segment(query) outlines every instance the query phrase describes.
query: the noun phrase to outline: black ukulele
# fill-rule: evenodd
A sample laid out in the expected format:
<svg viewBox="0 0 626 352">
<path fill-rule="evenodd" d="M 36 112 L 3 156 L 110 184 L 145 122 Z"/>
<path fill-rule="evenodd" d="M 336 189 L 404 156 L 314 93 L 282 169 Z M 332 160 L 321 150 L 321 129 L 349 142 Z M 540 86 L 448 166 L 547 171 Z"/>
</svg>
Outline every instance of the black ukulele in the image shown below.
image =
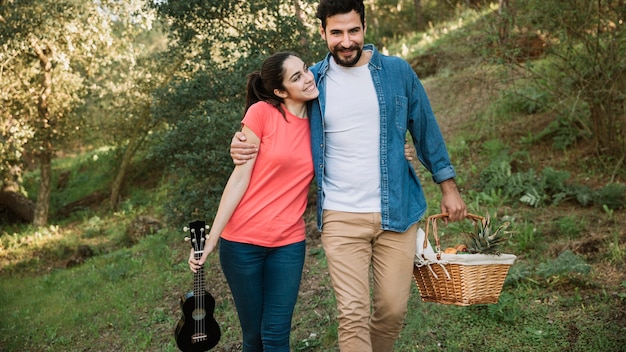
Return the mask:
<svg viewBox="0 0 626 352">
<path fill-rule="evenodd" d="M 194 275 L 194 286 L 192 291 L 182 296 L 180 304 L 181 308 L 183 314 L 176 327 L 175 332 L 175 337 L 178 348 L 184 352 L 203 352 L 212 349 L 218 342 L 221 336 L 221 332 L 218 324 L 213 317 L 213 313 L 215 306 L 215 301 L 213 297 L 206 289 L 204 281 L 204 269 L 202 266 Z M 190 237 L 185 239 L 190 241 L 193 249 L 195 259 L 200 259 L 203 253 L 207 227 L 204 221 L 197 220 L 193 222 L 189 223 L 189 229 Z"/>
</svg>

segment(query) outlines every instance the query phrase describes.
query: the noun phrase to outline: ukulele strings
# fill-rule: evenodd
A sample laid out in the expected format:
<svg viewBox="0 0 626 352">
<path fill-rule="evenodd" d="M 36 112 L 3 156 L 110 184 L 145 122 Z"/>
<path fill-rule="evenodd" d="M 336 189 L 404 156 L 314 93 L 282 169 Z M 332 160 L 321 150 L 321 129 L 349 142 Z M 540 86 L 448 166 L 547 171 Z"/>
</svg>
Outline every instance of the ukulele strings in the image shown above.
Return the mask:
<svg viewBox="0 0 626 352">
<path fill-rule="evenodd" d="M 195 307 L 197 314 L 200 314 L 201 319 L 194 319 L 195 330 L 196 334 L 195 334 L 197 341 L 205 340 L 205 323 L 204 314 L 207 314 L 204 310 L 204 288 L 200 286 L 204 286 L 204 266 L 200 267 L 200 268 L 195 276 L 194 288 L 195 292 Z M 197 250 L 195 254 L 197 261 L 201 258 L 203 250 L 199 250 Z M 201 236 L 197 237 L 199 238 L 201 242 L 204 242 L 204 228 L 200 228 Z M 205 247 L 199 244 L 198 249 L 203 248 Z"/>
</svg>

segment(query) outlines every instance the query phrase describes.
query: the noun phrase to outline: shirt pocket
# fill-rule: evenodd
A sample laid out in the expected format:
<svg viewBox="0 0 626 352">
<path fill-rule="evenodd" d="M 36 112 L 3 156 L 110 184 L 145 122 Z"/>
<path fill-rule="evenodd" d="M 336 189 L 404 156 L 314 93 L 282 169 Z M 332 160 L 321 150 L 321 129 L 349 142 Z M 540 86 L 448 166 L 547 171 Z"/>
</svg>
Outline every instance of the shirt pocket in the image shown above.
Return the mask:
<svg viewBox="0 0 626 352">
<path fill-rule="evenodd" d="M 407 127 L 408 105 L 408 98 L 404 96 L 395 95 L 395 109 L 393 117 L 395 120 L 394 122 L 396 129 L 401 136 L 405 138 L 406 131 Z"/>
</svg>

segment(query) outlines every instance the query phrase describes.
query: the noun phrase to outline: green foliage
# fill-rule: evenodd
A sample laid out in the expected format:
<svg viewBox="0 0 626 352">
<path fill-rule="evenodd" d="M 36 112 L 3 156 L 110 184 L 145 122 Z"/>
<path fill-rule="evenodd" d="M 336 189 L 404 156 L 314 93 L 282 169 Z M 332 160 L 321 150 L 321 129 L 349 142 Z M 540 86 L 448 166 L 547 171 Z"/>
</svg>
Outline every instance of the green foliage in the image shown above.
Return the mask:
<svg viewBox="0 0 626 352">
<path fill-rule="evenodd" d="M 267 52 L 262 48 L 246 51 L 255 44 L 240 44 L 248 57 L 236 57 L 232 51 L 209 50 L 215 42 L 195 40 L 212 34 L 209 19 L 230 25 L 229 11 L 240 17 L 236 2 L 195 1 L 169 1 L 172 10 L 187 8 L 173 24 L 195 28 L 175 50 L 187 49 L 189 54 L 169 85 L 156 92 L 150 106 L 155 118 L 164 118 L 166 131 L 154 130 L 148 140 L 152 146 L 149 157 L 133 164 L 136 169 L 119 212 L 113 213 L 87 207 L 74 213 L 67 223 L 38 230 L 28 226 L 1 224 L 0 255 L 0 346 L 8 351 L 130 350 L 153 351 L 177 351 L 171 331 L 180 317 L 178 299 L 192 286 L 186 259 L 190 250 L 178 228 L 193 217 L 210 217 L 232 164 L 228 155 L 228 143 L 241 118 L 243 77 L 257 66 Z M 624 264 L 624 247 L 620 208 L 577 209 L 594 215 L 591 222 L 567 213 L 569 207 L 554 209 L 518 207 L 512 194 L 523 195 L 534 186 L 537 199 L 545 196 L 540 206 L 552 204 L 566 173 L 556 170 L 523 170 L 522 153 L 509 154 L 512 142 L 492 138 L 477 152 L 462 142 L 458 148 L 478 171 L 488 167 L 481 181 L 491 186 L 481 189 L 469 184 L 461 186 L 468 206 L 477 209 L 487 204 L 502 213 L 515 214 L 514 230 L 506 248 L 519 256 L 515 264 L 511 266 L 498 304 L 457 307 L 422 302 L 414 284 L 404 326 L 394 349 L 400 351 L 532 351 L 536 350 L 621 351 L 626 343 L 619 308 L 624 306 L 626 282 L 614 282 L 590 275 L 589 265 L 596 265 L 609 273 L 618 272 Z M 318 242 L 309 252 L 292 333 L 292 348 L 304 351 L 332 351 L 337 347 L 336 307 L 323 252 Z M 57 190 L 53 203 L 61 206 L 106 186 L 107 178 L 99 175 L 116 165 L 116 153 L 99 154 L 97 162 L 87 155 L 73 163 L 64 158 L 53 163 L 55 174 L 70 170 L 71 187 Z M 217 293 L 216 316 L 223 328 L 221 347 L 235 349 L 241 340 L 236 312 L 224 278 L 220 275 L 217 255 L 208 260 L 210 290 Z M 153 212 L 161 216 L 161 205 L 174 226 L 147 237 L 128 249 L 124 224 L 137 213 Z M 564 239 L 559 232 L 583 242 L 590 225 L 598 235 L 598 252 L 565 252 L 553 259 L 554 249 L 562 250 Z M 607 185 L 600 196 L 588 186 L 569 185 L 579 204 L 587 205 L 617 197 L 621 187 Z M 67 248 L 81 243 L 94 245 L 96 256 L 73 268 L 66 268 Z M 568 123 L 576 129 L 584 113 L 548 128 L 540 138 L 556 136 Z M 426 181 L 429 212 L 438 209 L 438 186 Z M 463 136 L 452 136 L 474 141 L 486 140 L 484 127 Z M 36 174 L 26 176 L 29 195 L 38 187 L 31 182 Z M 262 47 L 264 38 L 276 40 L 264 30 L 261 36 L 254 37 Z M 250 4 L 260 13 L 269 2 L 261 1 Z M 436 5 L 455 7 L 462 1 L 445 1 Z M 507 113 L 494 119 L 495 123 L 505 121 Z M 452 223 L 451 232 L 461 228 L 460 223 Z M 609 223 L 612 230 L 594 228 Z M 214 12 L 201 7 L 212 3 Z M 317 238 L 312 237 L 307 246 L 315 245 Z M 220 53 L 231 53 L 227 61 Z M 432 6 L 434 1 L 421 2 Z"/>
<path fill-rule="evenodd" d="M 585 262 L 585 260 L 571 251 L 568 250 L 563 252 L 555 259 L 551 261 L 539 264 L 536 272 L 538 276 L 548 280 L 553 280 L 565 278 L 574 278 L 578 276 L 587 276 L 591 271 L 591 266 Z"/>
<path fill-rule="evenodd" d="M 291 50 L 300 54 L 306 62 L 313 62 L 322 58 L 323 48 L 318 37 L 309 31 L 306 23 L 291 13 L 286 14 L 283 10 L 286 2 L 278 0 L 268 0 L 256 2 L 219 1 L 163 2 L 155 5 L 162 18 L 172 23 L 172 34 L 181 48 L 188 47 L 199 52 L 194 57 L 190 57 L 169 85 L 156 92 L 156 103 L 153 109 L 154 118 L 165 120 L 169 128 L 160 135 L 151 152 L 152 159 L 164 161 L 171 169 L 169 195 L 164 208 L 168 222 L 180 223 L 188 220 L 195 215 L 211 220 L 217 208 L 222 190 L 233 167 L 228 151 L 232 136 L 240 127 L 244 105 L 246 77 L 252 71 L 259 70 L 263 60 L 273 52 L 283 50 Z M 311 11 L 308 5 L 301 10 Z"/>
<path fill-rule="evenodd" d="M 207 102 L 200 105 L 197 109 L 186 114 L 172 116 L 172 128 L 160 135 L 160 142 L 154 144 L 151 154 L 150 159 L 159 160 L 168 166 L 169 179 L 168 196 L 166 201 L 163 205 L 166 220 L 171 223 L 183 223 L 197 217 L 212 219 L 217 208 L 222 190 L 233 167 L 232 161 L 228 153 L 228 147 L 233 134 L 237 129 L 240 109 L 234 110 L 227 106 Z M 179 95 L 175 98 L 185 101 L 185 96 Z"/>
<path fill-rule="evenodd" d="M 481 207 L 485 207 L 491 209 L 499 209 L 507 204 L 509 204 L 511 200 L 507 197 L 502 194 L 502 188 L 493 188 L 488 192 L 478 192 L 474 190 L 468 190 L 468 198 L 475 201 L 469 204 L 468 205 L 473 212 L 476 214 Z"/>
<path fill-rule="evenodd" d="M 597 191 L 595 203 L 605 206 L 609 209 L 618 209 L 626 207 L 626 185 L 619 183 L 609 183 Z"/>
<path fill-rule="evenodd" d="M 168 313 L 174 300 L 167 287 L 181 287 L 183 276 L 173 275 L 181 269 L 173 265 L 175 256 L 168 243 L 173 239 L 169 236 L 161 234 L 148 239 L 133 249 L 124 249 L 91 260 L 74 270 L 59 270 L 34 278 L 3 278 L 0 291 L 0 312 L 10 318 L 11 324 L 1 324 L 2 336 L 8 333 L 15 337 L 20 329 L 28 329 L 24 324 L 43 332 L 30 339 L 0 338 L 0 342 L 9 350 L 42 350 L 59 351 L 75 349 L 72 344 L 80 340 L 89 341 L 90 348 L 97 350 L 107 350 L 111 348 L 111 340 L 103 341 L 88 336 L 100 336 L 108 330 L 115 330 L 129 342 L 118 346 L 122 351 L 124 345 L 145 350 L 155 350 L 153 338 L 141 341 L 143 333 L 127 333 L 140 326 L 140 330 L 171 330 L 175 323 L 175 317 Z M 4 294 L 9 286 L 14 294 L 9 296 Z M 29 307 L 22 311 L 15 307 Z M 172 341 L 168 350 L 173 351 Z M 162 341 L 159 348 L 165 347 Z M 143 298 L 138 301 L 138 294 Z M 74 276 L 80 276 L 80 281 Z"/>
<path fill-rule="evenodd" d="M 510 267 L 506 277 L 504 285 L 507 286 L 512 286 L 526 281 L 532 279 L 533 273 L 533 267 L 526 262 L 517 261 L 515 264 Z"/>
<path fill-rule="evenodd" d="M 621 266 L 626 263 L 626 250 L 620 239 L 619 235 L 618 230 L 614 230 L 616 231 L 612 231 L 611 237 L 608 241 L 608 261 L 614 265 Z"/>
<path fill-rule="evenodd" d="M 510 231 L 506 231 L 510 225 L 510 222 L 502 222 L 492 221 L 489 212 L 487 212 L 483 220 L 477 222 L 476 229 L 466 234 L 466 243 L 470 253 L 491 254 L 500 255 L 500 250 L 502 246 L 508 239 L 505 235 L 510 234 Z"/>
<path fill-rule="evenodd" d="M 116 162 L 116 155 L 114 151 L 105 148 L 84 154 L 79 157 L 62 158 L 54 160 L 52 167 L 53 171 L 52 183 L 56 192 L 52 192 L 50 198 L 50 210 L 51 214 L 55 214 L 62 218 L 66 216 L 63 212 L 63 208 L 75 202 L 78 202 L 72 210 L 77 211 L 82 206 L 79 204 L 81 199 L 89 195 L 103 194 L 107 193 L 106 187 L 110 182 L 112 176 L 110 171 L 114 166 Z M 40 176 L 39 172 L 32 172 L 24 176 L 23 185 L 26 192 L 31 200 L 36 201 L 40 183 Z M 57 214 L 60 210 L 62 214 Z"/>
<path fill-rule="evenodd" d="M 477 187 L 484 193 L 479 198 L 491 194 L 497 194 L 501 197 L 516 199 L 533 207 L 541 207 L 549 204 L 554 206 L 569 200 L 575 200 L 581 205 L 586 206 L 593 203 L 601 205 L 605 204 L 616 209 L 624 206 L 625 202 L 626 186 L 619 183 L 609 183 L 596 192 L 587 186 L 568 183 L 570 176 L 568 172 L 547 167 L 542 170 L 540 174 L 536 174 L 535 169 L 529 169 L 525 171 L 513 172 L 511 164 L 515 157 L 507 154 L 505 149 L 501 151 L 498 143 L 484 144 L 487 155 L 491 155 L 491 162 L 480 171 Z"/>
<path fill-rule="evenodd" d="M 570 250 L 565 250 L 556 258 L 542 262 L 537 265 L 532 265 L 526 261 L 518 261 L 510 268 L 505 282 L 505 286 L 519 286 L 528 283 L 532 285 L 553 287 L 557 285 L 565 284 L 573 282 L 584 283 L 590 283 L 592 279 L 590 275 L 592 270 L 592 266 L 579 256 Z M 528 247 L 524 252 L 529 252 Z"/>
<path fill-rule="evenodd" d="M 550 98 L 549 94 L 539 87 L 530 85 L 531 86 L 525 86 L 517 90 L 506 90 L 501 93 L 501 97 L 499 98 L 498 103 L 509 107 L 510 111 L 523 113 L 526 114 L 533 114 L 543 112 L 551 105 L 549 100 Z"/>
<path fill-rule="evenodd" d="M 571 347 L 582 350 L 594 350 L 619 351 L 624 339 L 620 334 L 620 328 L 610 327 L 608 331 L 602 328 L 578 329 L 577 326 L 590 326 L 599 317 L 607 318 L 611 314 L 598 306 L 615 300 L 604 297 L 594 297 L 595 304 L 582 304 L 573 297 L 558 296 L 558 300 L 550 298 L 553 293 L 545 290 L 532 290 L 525 286 L 521 286 L 514 289 L 505 286 L 497 305 L 479 305 L 467 307 L 459 307 L 419 302 L 419 294 L 412 295 L 403 333 L 395 348 L 399 351 L 461 351 L 470 350 L 499 351 L 552 350 Z M 583 322 L 572 323 L 573 316 L 561 310 L 564 305 L 576 306 Z M 578 338 L 573 341 L 569 333 L 570 329 L 576 329 Z M 520 322 L 524 322 L 525 328 L 520 329 Z"/>
<path fill-rule="evenodd" d="M 84 233 L 85 238 L 91 238 L 98 237 L 104 234 L 104 226 L 105 224 L 99 216 L 93 216 L 87 220 L 85 228 Z"/>
<path fill-rule="evenodd" d="M 624 6 L 612 1 L 589 2 L 582 0 L 564 2 L 533 0 L 516 3 L 515 29 L 520 30 L 505 38 L 500 37 L 501 50 L 514 50 L 530 38 L 524 37 L 525 33 L 541 33 L 532 39 L 547 58 L 540 65 L 522 64 L 515 60 L 510 61 L 518 76 L 521 67 L 525 81 L 532 83 L 533 90 L 548 93 L 552 111 L 556 111 L 559 133 L 555 135 L 555 144 L 562 148 L 572 144 L 572 140 L 581 136 L 592 140 L 602 154 L 623 158 L 626 152 L 626 131 L 622 128 L 626 123 L 626 106 L 623 102 L 626 89 L 626 64 L 623 59 L 626 55 L 626 33 L 623 29 Z"/>
<path fill-rule="evenodd" d="M 559 113 L 556 120 L 552 122 L 545 132 L 546 134 L 550 133 L 553 137 L 553 145 L 555 149 L 563 151 L 573 146 L 575 142 L 584 138 L 590 138 L 591 134 L 579 128 L 577 121 L 580 121 L 583 117 L 585 113 L 577 109 L 573 109 L 568 114 Z"/>
<path fill-rule="evenodd" d="M 150 104 L 149 94 L 139 88 L 134 79 L 139 75 L 143 81 L 150 81 L 150 70 L 136 68 L 150 66 L 145 63 L 136 66 L 142 49 L 133 39 L 140 32 L 148 32 L 154 16 L 143 8 L 144 0 L 111 1 L 51 0 L 27 1 L 2 1 L 0 8 L 0 61 L 2 65 L 0 77 L 0 98 L 3 108 L 0 114 L 0 136 L 3 146 L 0 150 L 0 182 L 19 189 L 27 155 L 45 171 L 49 170 L 51 160 L 57 156 L 57 152 L 83 147 L 82 143 L 96 145 L 103 140 L 124 146 L 128 136 L 150 128 L 135 119 L 140 108 Z M 48 220 L 51 177 L 50 172 L 42 172 L 34 222 L 38 225 L 45 225 Z M 96 125 L 104 125 L 108 137 L 96 142 L 92 132 Z M 109 125 L 92 122 L 111 121 Z M 109 177 L 116 168 L 107 171 Z M 7 132 L 14 136 L 6 139 Z"/>
<path fill-rule="evenodd" d="M 540 255 L 541 251 L 545 249 L 547 244 L 547 236 L 544 227 L 537 224 L 525 218 L 524 220 L 513 224 L 515 232 L 512 238 L 513 247 L 512 252 L 522 254 L 533 258 Z"/>
<path fill-rule="evenodd" d="M 575 239 L 580 237 L 583 232 L 585 226 L 584 220 L 573 216 L 564 216 L 557 219 L 554 223 L 556 228 L 557 234 L 565 234 L 570 239 Z"/>
<path fill-rule="evenodd" d="M 595 194 L 594 190 L 591 187 L 583 185 L 573 185 L 574 189 L 576 200 L 580 205 L 584 206 L 588 206 L 592 204 L 594 200 Z"/>
<path fill-rule="evenodd" d="M 366 37 L 366 41 L 370 43 L 375 43 L 379 48 L 387 45 L 400 35 L 411 32 L 418 28 L 425 29 L 425 23 L 417 23 L 416 14 L 414 7 L 413 1 L 407 0 L 381 0 L 366 5 L 366 22 L 367 28 Z"/>
<path fill-rule="evenodd" d="M 4 121 L 0 126 L 0 186 L 6 181 L 18 184 L 22 182 L 22 168 L 24 148 L 26 144 L 34 135 L 33 129 L 25 125 L 24 122 L 12 117 L 10 113 L 4 109 L 0 113 L 0 121 Z"/>
</svg>

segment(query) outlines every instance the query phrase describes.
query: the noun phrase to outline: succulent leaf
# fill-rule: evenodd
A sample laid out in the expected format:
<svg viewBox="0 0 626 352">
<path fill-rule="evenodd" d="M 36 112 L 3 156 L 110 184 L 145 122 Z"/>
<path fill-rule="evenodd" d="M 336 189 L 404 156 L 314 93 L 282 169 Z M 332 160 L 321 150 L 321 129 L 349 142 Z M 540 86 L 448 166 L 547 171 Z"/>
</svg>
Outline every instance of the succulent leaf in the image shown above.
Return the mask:
<svg viewBox="0 0 626 352">
<path fill-rule="evenodd" d="M 468 248 L 470 253 L 491 254 L 500 255 L 499 248 L 500 246 L 506 239 L 504 235 L 508 233 L 506 230 L 510 224 L 509 222 L 502 223 L 497 228 L 493 229 L 489 213 L 487 212 L 485 217 L 478 222 L 476 227 L 476 231 L 465 235 L 469 241 Z"/>
</svg>

